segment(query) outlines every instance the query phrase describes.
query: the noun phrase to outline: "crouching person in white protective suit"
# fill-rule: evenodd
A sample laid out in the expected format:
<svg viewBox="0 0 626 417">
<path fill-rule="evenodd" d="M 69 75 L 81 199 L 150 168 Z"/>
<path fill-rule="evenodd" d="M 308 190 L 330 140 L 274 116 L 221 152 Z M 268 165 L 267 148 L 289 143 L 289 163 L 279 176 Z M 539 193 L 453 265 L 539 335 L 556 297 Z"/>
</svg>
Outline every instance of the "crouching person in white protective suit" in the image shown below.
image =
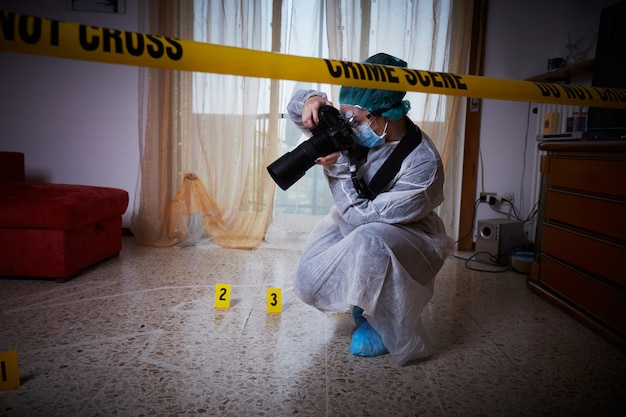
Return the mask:
<svg viewBox="0 0 626 417">
<path fill-rule="evenodd" d="M 324 312 L 342 312 L 351 309 L 357 326 L 353 334 L 350 348 L 352 355 L 375 356 L 389 352 L 400 366 L 411 360 L 429 356 L 433 352 L 421 318 L 422 310 L 433 296 L 435 276 L 452 250 L 453 242 L 446 234 L 442 220 L 433 210 L 442 203 L 444 175 L 440 157 L 433 143 L 406 115 L 411 105 L 404 99 L 405 92 L 348 87 L 341 87 L 339 98 L 341 115 L 355 126 L 357 141 L 363 151 L 358 163 L 348 150 L 319 158 L 317 163 L 323 165 L 335 204 L 328 215 L 314 228 L 307 241 L 295 277 L 295 293 L 306 303 Z M 323 92 L 300 90 L 294 94 L 288 106 L 289 117 L 305 133 L 317 126 L 319 107 L 332 104 Z M 400 163 L 396 174 L 377 196 L 371 194 L 368 184 L 402 140 L 413 147 Z M 368 58 L 365 63 L 407 67 L 406 61 L 381 53 Z"/>
</svg>

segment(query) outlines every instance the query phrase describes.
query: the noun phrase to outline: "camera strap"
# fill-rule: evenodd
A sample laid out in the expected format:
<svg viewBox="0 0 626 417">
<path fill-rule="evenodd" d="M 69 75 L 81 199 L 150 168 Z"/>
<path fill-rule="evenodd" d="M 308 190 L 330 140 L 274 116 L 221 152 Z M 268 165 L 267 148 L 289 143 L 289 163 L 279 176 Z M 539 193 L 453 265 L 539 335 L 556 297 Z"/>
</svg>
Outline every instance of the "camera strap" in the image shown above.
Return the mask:
<svg viewBox="0 0 626 417">
<path fill-rule="evenodd" d="M 368 186 L 363 178 L 358 176 L 358 169 L 366 160 L 359 151 L 350 151 L 350 165 L 351 177 L 354 187 L 362 198 L 366 198 L 372 200 L 389 184 L 399 171 L 403 160 L 422 142 L 422 133 L 420 129 L 411 122 L 412 127 L 416 130 L 410 130 L 402 139 L 372 178 Z"/>
</svg>

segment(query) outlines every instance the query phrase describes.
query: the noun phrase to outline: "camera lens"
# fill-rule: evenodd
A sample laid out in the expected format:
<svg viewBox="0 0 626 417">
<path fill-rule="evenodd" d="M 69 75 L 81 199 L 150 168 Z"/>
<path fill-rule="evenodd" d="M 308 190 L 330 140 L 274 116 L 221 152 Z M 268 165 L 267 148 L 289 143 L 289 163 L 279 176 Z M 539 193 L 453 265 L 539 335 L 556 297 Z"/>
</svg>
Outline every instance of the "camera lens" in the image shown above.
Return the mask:
<svg viewBox="0 0 626 417">
<path fill-rule="evenodd" d="M 281 189 L 286 190 L 292 185 L 305 175 L 306 171 L 314 165 L 315 161 L 318 157 L 315 148 L 311 142 L 311 140 L 307 140 L 297 147 L 292 151 L 285 154 L 268 166 L 267 169 L 270 175 L 275 182 Z"/>
<path fill-rule="evenodd" d="M 318 112 L 320 122 L 312 137 L 278 159 L 268 166 L 267 170 L 274 181 L 281 189 L 286 190 L 305 175 L 307 170 L 314 165 L 317 158 L 331 154 L 340 150 L 346 150 L 354 145 L 354 133 L 351 127 L 345 123 L 338 110 L 331 106 L 323 106 Z"/>
</svg>

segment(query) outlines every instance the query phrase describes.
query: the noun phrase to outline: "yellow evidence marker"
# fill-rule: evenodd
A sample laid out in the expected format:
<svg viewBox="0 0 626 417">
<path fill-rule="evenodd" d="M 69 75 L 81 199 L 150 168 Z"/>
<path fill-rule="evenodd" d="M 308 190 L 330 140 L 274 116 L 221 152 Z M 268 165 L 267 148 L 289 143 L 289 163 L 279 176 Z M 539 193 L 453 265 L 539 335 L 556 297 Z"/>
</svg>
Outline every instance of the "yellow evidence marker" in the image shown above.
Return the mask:
<svg viewBox="0 0 626 417">
<path fill-rule="evenodd" d="M 19 387 L 20 383 L 18 368 L 17 350 L 12 350 L 6 352 L 0 353 L 0 391 Z"/>
<path fill-rule="evenodd" d="M 231 284 L 216 284 L 215 299 L 215 308 L 230 308 L 231 294 Z"/>
<path fill-rule="evenodd" d="M 268 313 L 278 313 L 282 312 L 282 296 L 280 288 L 269 288 L 266 290 L 267 310 Z"/>
</svg>

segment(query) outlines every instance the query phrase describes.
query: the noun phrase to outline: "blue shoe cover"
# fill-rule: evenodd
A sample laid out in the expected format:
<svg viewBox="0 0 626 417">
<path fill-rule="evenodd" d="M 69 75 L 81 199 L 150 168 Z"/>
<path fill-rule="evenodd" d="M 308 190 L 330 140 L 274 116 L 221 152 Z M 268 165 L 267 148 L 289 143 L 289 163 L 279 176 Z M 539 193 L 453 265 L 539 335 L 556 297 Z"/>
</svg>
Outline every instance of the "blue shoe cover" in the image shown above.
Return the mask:
<svg viewBox="0 0 626 417">
<path fill-rule="evenodd" d="M 380 336 L 368 322 L 365 322 L 357 328 L 353 333 L 350 348 L 350 352 L 354 355 L 366 357 L 372 357 L 382 355 L 388 353 L 387 349 L 384 345 Z"/>
<path fill-rule="evenodd" d="M 352 315 L 357 326 L 358 327 L 362 325 L 362 324 L 366 322 L 366 320 L 362 315 L 364 310 L 359 307 L 355 305 L 352 310 Z"/>
</svg>

